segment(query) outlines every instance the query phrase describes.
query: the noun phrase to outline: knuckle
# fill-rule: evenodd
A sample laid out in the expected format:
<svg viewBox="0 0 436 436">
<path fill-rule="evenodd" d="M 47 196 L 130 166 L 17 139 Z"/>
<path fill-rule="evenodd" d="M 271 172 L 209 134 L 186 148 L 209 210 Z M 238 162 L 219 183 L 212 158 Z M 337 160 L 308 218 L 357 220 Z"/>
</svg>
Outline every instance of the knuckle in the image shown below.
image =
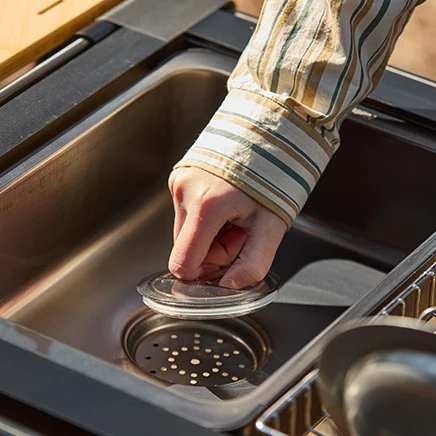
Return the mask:
<svg viewBox="0 0 436 436">
<path fill-rule="evenodd" d="M 170 191 L 173 198 L 176 203 L 181 203 L 183 202 L 184 194 L 184 187 L 179 184 L 174 184 L 171 190 L 171 188 L 170 187 Z"/>
<path fill-rule="evenodd" d="M 208 215 L 223 212 L 223 210 L 221 207 L 221 197 L 208 187 L 201 187 L 197 193 L 197 197 L 198 211 L 200 216 L 204 215 Z"/>
</svg>

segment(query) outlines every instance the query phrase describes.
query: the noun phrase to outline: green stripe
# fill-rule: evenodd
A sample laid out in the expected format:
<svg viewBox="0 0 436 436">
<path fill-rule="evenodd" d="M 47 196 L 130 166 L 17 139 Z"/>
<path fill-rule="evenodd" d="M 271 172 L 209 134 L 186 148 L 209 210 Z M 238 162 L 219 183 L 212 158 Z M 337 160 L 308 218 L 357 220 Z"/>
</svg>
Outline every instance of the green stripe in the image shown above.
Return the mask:
<svg viewBox="0 0 436 436">
<path fill-rule="evenodd" d="M 221 113 L 243 119 L 251 123 L 270 134 L 277 139 L 281 141 L 293 149 L 305 159 L 314 169 L 321 176 L 322 171 L 315 161 L 302 150 L 287 138 L 263 125 L 250 118 L 239 113 L 236 113 L 219 109 L 217 113 Z"/>
<path fill-rule="evenodd" d="M 284 59 L 289 48 L 295 38 L 298 34 L 305 19 L 310 6 L 312 4 L 312 0 L 308 0 L 305 4 L 305 6 L 292 31 L 281 50 L 278 61 L 274 69 L 271 86 L 270 88 L 272 92 L 277 92 L 277 90 L 280 74 L 281 69 Z"/>
<path fill-rule="evenodd" d="M 361 53 L 362 47 L 367 38 L 369 37 L 384 16 L 390 5 L 391 0 L 384 0 L 379 12 L 362 34 L 359 40 L 358 49 L 358 56 L 360 67 L 360 73 L 361 75 L 358 89 L 357 90 L 351 101 L 353 101 L 359 93 L 362 87 L 364 76 L 364 71 L 363 66 L 361 60 Z"/>
<path fill-rule="evenodd" d="M 313 37 L 310 43 L 301 57 L 297 66 L 295 69 L 294 78 L 292 88 L 289 94 L 291 97 L 296 85 L 296 78 L 299 71 L 301 65 L 306 55 L 314 43 L 317 39 L 317 35 L 322 23 L 323 19 L 325 15 L 326 7 L 326 2 L 324 2 L 324 9 L 320 19 L 313 35 Z"/>
<path fill-rule="evenodd" d="M 193 149 L 203 150 L 217 155 L 225 158 L 231 161 L 240 166 L 249 173 L 253 174 L 257 177 L 265 182 L 270 187 L 272 192 L 277 191 L 279 192 L 286 198 L 295 206 L 297 210 L 298 215 L 301 211 L 300 207 L 297 202 L 297 201 L 292 198 L 289 194 L 281 189 L 277 186 L 270 184 L 272 183 L 256 171 L 249 167 L 225 154 L 218 151 L 196 145 Z"/>
<path fill-rule="evenodd" d="M 227 131 L 210 127 L 208 127 L 204 130 L 209 133 L 222 136 L 237 142 L 242 145 L 252 150 L 260 156 L 267 160 L 281 170 L 299 184 L 309 196 L 311 192 L 311 188 L 305 179 L 296 172 L 270 153 L 253 143 L 239 136 Z"/>
<path fill-rule="evenodd" d="M 271 39 L 272 34 L 275 28 L 277 22 L 285 7 L 288 2 L 288 0 L 284 0 L 276 15 L 272 24 L 270 28 L 270 31 L 267 39 L 261 52 L 258 63 L 256 73 L 257 77 L 260 83 L 260 73 L 261 65 Z"/>
<path fill-rule="evenodd" d="M 351 42 L 350 45 L 349 52 L 347 57 L 347 61 L 343 70 L 342 71 L 337 84 L 331 100 L 330 105 L 328 109 L 325 114 L 321 116 L 315 119 L 323 119 L 327 117 L 331 112 L 334 106 L 335 102 L 343 83 L 344 79 L 349 67 L 352 60 L 352 56 L 351 56 L 353 49 L 353 45 Z M 351 37 L 350 41 L 352 41 L 353 33 L 353 24 L 354 20 L 358 14 L 365 4 L 366 0 L 361 0 L 359 5 L 352 14 L 350 22 L 350 33 Z"/>
</svg>

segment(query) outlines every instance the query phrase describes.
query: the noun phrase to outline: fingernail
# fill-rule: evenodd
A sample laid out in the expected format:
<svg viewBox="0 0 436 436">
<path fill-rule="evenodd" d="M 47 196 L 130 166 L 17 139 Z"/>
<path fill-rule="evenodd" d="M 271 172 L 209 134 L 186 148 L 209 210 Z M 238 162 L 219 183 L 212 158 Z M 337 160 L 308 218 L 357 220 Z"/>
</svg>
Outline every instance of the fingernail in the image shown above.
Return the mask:
<svg viewBox="0 0 436 436">
<path fill-rule="evenodd" d="M 220 281 L 219 284 L 220 286 L 232 289 L 239 289 L 239 288 L 234 280 L 232 279 L 225 278 L 225 279 Z"/>
</svg>

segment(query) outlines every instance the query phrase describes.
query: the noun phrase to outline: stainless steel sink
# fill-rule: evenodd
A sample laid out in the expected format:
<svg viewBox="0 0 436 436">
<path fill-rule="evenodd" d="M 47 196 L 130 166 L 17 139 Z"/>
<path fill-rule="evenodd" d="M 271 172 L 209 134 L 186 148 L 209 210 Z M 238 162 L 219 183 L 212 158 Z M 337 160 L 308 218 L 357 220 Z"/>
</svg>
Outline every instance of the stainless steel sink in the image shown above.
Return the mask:
<svg viewBox="0 0 436 436">
<path fill-rule="evenodd" d="M 172 243 L 173 208 L 166 183 L 171 167 L 195 139 L 225 96 L 227 78 L 235 63 L 234 59 L 204 51 L 191 51 L 179 54 L 0 178 L 0 317 L 111 363 L 140 378 L 142 383 L 149 382 L 191 398 L 218 401 L 247 396 L 341 313 L 343 309 L 296 308 L 273 305 L 256 315 L 239 320 L 206 325 L 169 324 L 167 319 L 153 317 L 143 305 L 135 289 L 140 279 L 146 275 L 165 268 Z M 368 239 L 353 220 L 338 225 L 316 218 L 328 214 L 328 205 L 317 210 L 317 202 L 308 204 L 312 215 L 303 214 L 282 244 L 273 267 L 285 281 L 306 264 L 316 259 L 339 257 L 353 260 L 388 271 L 407 253 L 383 241 Z M 159 369 L 134 361 L 137 354 L 146 360 L 155 347 L 162 351 L 165 345 L 150 338 L 149 349 L 136 351 L 134 338 L 151 322 L 153 333 L 183 331 L 195 341 L 197 330 L 203 328 L 222 355 L 226 352 L 215 343 L 223 334 L 233 338 L 235 355 L 246 356 L 245 368 L 251 368 L 220 386 L 208 389 L 191 383 L 176 383 L 156 373 Z M 327 178 L 320 189 L 328 192 L 329 182 Z"/>
</svg>

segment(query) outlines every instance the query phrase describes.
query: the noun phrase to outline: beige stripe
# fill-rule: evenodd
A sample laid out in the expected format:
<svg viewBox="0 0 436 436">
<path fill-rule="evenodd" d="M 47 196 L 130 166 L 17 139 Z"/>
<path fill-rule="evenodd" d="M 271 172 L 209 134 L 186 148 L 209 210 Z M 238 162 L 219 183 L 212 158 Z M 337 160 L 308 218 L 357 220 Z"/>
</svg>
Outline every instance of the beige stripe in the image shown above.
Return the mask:
<svg viewBox="0 0 436 436">
<path fill-rule="evenodd" d="M 311 65 L 311 70 L 308 75 L 309 79 L 306 84 L 303 96 L 300 102 L 305 106 L 312 108 L 318 89 L 321 79 L 330 60 L 335 51 L 337 40 L 339 26 L 335 24 L 338 22 L 339 16 L 343 2 L 341 1 L 333 1 L 331 4 L 331 11 L 332 17 L 329 23 L 331 32 L 327 39 L 327 42 L 324 49 L 317 58 Z"/>
<path fill-rule="evenodd" d="M 263 87 L 265 87 L 265 74 L 262 73 L 269 71 L 266 67 L 269 63 L 271 56 L 276 44 L 277 40 L 283 33 L 283 28 L 287 21 L 291 13 L 295 10 L 295 6 L 298 0 L 289 0 L 283 10 L 281 15 L 276 24 L 267 46 L 265 53 L 260 66 L 259 73 L 259 80 Z M 269 3 L 266 0 L 265 3 Z"/>
<path fill-rule="evenodd" d="M 216 113 L 214 118 L 220 120 L 226 120 L 231 123 L 237 125 L 246 129 L 254 132 L 263 138 L 265 141 L 274 145 L 290 156 L 307 170 L 313 177 L 317 182 L 319 178 L 319 175 L 309 162 L 296 152 L 289 146 L 285 144 L 277 138 L 253 124 L 239 118 L 236 118 L 226 114 Z"/>
<path fill-rule="evenodd" d="M 355 47 L 352 53 L 352 61 L 350 65 L 347 73 L 343 82 L 340 92 L 335 101 L 331 113 L 321 122 L 326 123 L 332 121 L 337 117 L 338 113 L 342 107 L 347 94 L 354 75 L 355 73 L 358 60 L 358 54 Z M 353 24 L 351 35 L 351 41 L 357 41 L 358 39 L 356 34 L 356 30 L 361 21 L 365 18 L 368 12 L 374 4 L 374 0 L 368 0 L 362 9 L 358 14 Z"/>
<path fill-rule="evenodd" d="M 303 120 L 298 115 L 294 114 L 290 108 L 279 102 L 249 90 L 234 90 L 232 94 L 242 99 L 253 101 L 260 104 L 288 120 L 299 128 L 309 137 L 319 145 L 322 150 L 326 153 L 329 158 L 333 157 L 334 151 L 326 140 L 326 139 Z"/>
<path fill-rule="evenodd" d="M 249 172 L 242 166 L 238 163 L 226 157 L 222 156 L 218 156 L 212 152 L 202 149 L 194 148 L 195 153 L 201 154 L 209 158 L 217 159 L 221 161 L 226 161 L 226 168 L 235 168 L 240 172 L 246 177 L 252 180 L 259 185 L 277 197 L 282 201 L 287 204 L 290 208 L 294 210 L 295 214 L 298 215 L 298 209 L 292 201 L 281 193 L 273 188 L 261 179 L 254 174 Z M 239 177 L 235 176 L 232 172 L 228 172 L 234 182 L 238 182 Z"/>
<path fill-rule="evenodd" d="M 381 55 L 386 55 L 384 60 L 379 67 L 375 72 L 372 77 L 372 85 L 369 89 L 369 92 L 376 88 L 385 70 L 387 64 L 389 60 L 389 57 L 393 50 L 395 44 L 398 37 L 401 32 L 398 33 L 398 29 L 400 25 L 401 21 L 404 17 L 400 15 L 396 18 L 393 31 L 391 31 L 391 35 L 389 40 L 387 44 L 389 48 L 387 54 L 384 49 L 374 58 L 369 67 L 367 71 L 371 71 L 373 65 L 377 62 Z M 406 13 L 407 17 L 403 25 L 403 29 L 413 12 L 413 8 Z"/>
<path fill-rule="evenodd" d="M 246 68 L 246 62 L 247 50 L 244 50 L 236 66 L 232 72 L 230 76 L 229 81 L 238 76 L 243 75 L 242 71 Z M 265 1 L 262 6 L 256 26 L 256 27 L 252 35 L 249 43 L 247 47 L 249 49 L 258 32 L 262 22 L 265 12 L 267 2 Z"/>
<path fill-rule="evenodd" d="M 307 64 L 313 53 L 318 47 L 321 41 L 320 35 L 322 35 L 325 27 L 327 23 L 327 13 L 325 10 L 323 15 L 322 22 L 315 36 L 313 36 L 314 40 L 311 47 L 302 61 L 300 65 L 299 70 L 296 77 L 296 85 L 293 93 L 289 98 L 295 98 L 298 94 L 300 87 L 302 84 L 302 75 L 308 73 L 305 70 Z"/>
</svg>

